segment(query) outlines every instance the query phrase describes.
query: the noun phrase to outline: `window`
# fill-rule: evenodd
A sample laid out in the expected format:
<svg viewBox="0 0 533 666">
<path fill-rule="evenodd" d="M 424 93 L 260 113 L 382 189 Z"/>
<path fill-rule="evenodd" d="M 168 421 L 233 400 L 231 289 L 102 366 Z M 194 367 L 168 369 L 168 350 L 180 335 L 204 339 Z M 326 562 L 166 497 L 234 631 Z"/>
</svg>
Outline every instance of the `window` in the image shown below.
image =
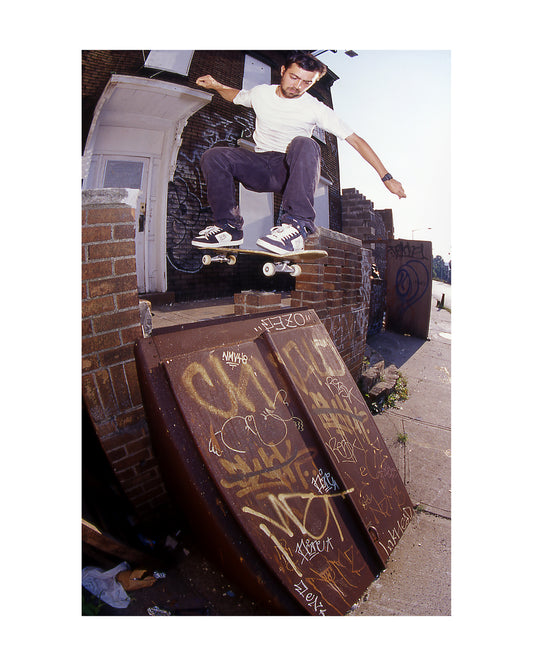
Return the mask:
<svg viewBox="0 0 533 666">
<path fill-rule="evenodd" d="M 167 71 L 183 75 L 188 74 L 194 50 L 182 50 L 178 51 L 166 50 L 151 50 L 145 61 L 145 66 L 148 68 Z"/>
<path fill-rule="evenodd" d="M 257 59 L 252 57 L 253 56 L 246 55 L 242 88 L 248 90 L 257 85 L 264 84 L 271 84 L 271 68 Z"/>
<path fill-rule="evenodd" d="M 136 161 L 108 160 L 106 163 L 103 187 L 108 188 L 118 187 L 122 188 L 141 189 L 143 169 L 143 163 Z"/>
</svg>

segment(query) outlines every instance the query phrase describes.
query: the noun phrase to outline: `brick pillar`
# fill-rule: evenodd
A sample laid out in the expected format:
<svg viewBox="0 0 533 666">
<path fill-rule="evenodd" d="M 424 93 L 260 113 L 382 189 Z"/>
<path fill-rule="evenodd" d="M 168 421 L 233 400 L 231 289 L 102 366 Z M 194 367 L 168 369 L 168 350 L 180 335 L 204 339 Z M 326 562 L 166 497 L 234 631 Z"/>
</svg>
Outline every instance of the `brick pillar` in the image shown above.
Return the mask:
<svg viewBox="0 0 533 666">
<path fill-rule="evenodd" d="M 306 249 L 326 250 L 329 256 L 314 263 L 302 264 L 302 273 L 295 281 L 295 289 L 291 294 L 291 304 L 294 308 L 303 306 L 313 308 L 326 328 L 353 377 L 357 380 L 361 373 L 367 330 L 370 293 L 370 251 L 362 247 L 362 241 L 342 233 L 319 227 L 317 233 L 306 239 Z"/>
<path fill-rule="evenodd" d="M 82 396 L 103 449 L 122 487 L 139 514 L 147 514 L 155 507 L 168 501 L 151 446 L 138 381 L 133 350 L 134 341 L 143 336 L 141 325 L 136 273 L 135 246 L 136 206 L 138 190 L 115 189 L 83 190 L 82 229 Z"/>
</svg>

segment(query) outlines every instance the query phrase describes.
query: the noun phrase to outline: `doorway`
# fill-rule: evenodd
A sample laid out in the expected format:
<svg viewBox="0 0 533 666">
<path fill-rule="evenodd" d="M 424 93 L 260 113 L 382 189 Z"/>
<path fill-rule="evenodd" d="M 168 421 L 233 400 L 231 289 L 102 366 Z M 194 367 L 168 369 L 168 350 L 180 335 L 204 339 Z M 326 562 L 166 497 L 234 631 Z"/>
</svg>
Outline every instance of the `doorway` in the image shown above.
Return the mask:
<svg viewBox="0 0 533 666">
<path fill-rule="evenodd" d="M 166 254 L 166 221 L 168 182 L 173 178 L 182 132 L 190 116 L 211 100 L 211 94 L 168 82 L 131 76 L 113 74 L 101 96 L 95 109 L 84 152 L 82 177 L 84 190 L 111 187 L 133 187 L 141 192 L 136 235 L 136 253 L 138 289 L 141 294 L 167 291 Z"/>
</svg>

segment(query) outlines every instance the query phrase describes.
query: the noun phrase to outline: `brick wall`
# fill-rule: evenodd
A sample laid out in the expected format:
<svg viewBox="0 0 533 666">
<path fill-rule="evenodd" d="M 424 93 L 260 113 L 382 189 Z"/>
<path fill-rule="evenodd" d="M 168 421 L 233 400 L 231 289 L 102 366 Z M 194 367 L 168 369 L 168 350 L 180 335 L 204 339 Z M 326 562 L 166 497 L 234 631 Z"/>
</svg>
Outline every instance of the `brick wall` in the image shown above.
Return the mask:
<svg viewBox="0 0 533 666">
<path fill-rule="evenodd" d="M 173 182 L 169 185 L 167 223 L 167 263 L 168 291 L 175 293 L 177 302 L 228 296 L 242 289 L 267 289 L 261 274 L 253 262 L 240 262 L 228 272 L 218 268 L 208 271 L 201 271 L 201 253 L 191 247 L 190 240 L 201 229 L 212 221 L 206 197 L 206 189 L 198 162 L 204 151 L 215 145 L 235 145 L 240 137 L 251 138 L 254 124 L 253 110 L 227 103 L 215 92 L 212 102 L 192 116 L 184 129 Z M 82 129 L 85 142 L 96 104 L 112 73 L 149 77 L 154 75 L 154 70 L 144 68 L 144 56 L 148 53 L 141 50 L 82 50 Z M 158 79 L 196 88 L 195 80 L 201 75 L 209 73 L 227 85 L 240 89 L 242 82 L 246 51 L 195 50 L 187 77 L 163 71 L 157 74 Z M 326 144 L 320 143 L 322 154 L 322 174 L 334 184 L 330 188 L 330 227 L 341 231 L 341 212 L 337 138 L 326 133 Z M 271 66 L 273 84 L 280 82 L 280 72 L 287 50 L 247 52 Z M 336 77 L 329 73 L 310 90 L 310 93 L 332 108 L 331 87 Z M 276 219 L 281 198 L 276 195 L 274 216 Z M 280 288 L 293 287 L 288 282 Z"/>
<path fill-rule="evenodd" d="M 384 280 L 386 274 L 387 260 L 386 243 L 381 241 L 392 239 L 394 235 L 392 213 L 391 209 L 374 210 L 374 204 L 354 188 L 342 190 L 342 208 L 343 232 L 363 240 L 363 246 L 371 250 L 371 263 L 375 263 L 383 281 L 372 281 L 371 288 L 368 333 L 369 337 L 378 333 L 382 329 L 384 312 L 386 308 L 386 286 Z"/>
<path fill-rule="evenodd" d="M 102 189 L 83 191 L 82 228 L 82 396 L 100 442 L 117 478 L 134 507 L 143 515 L 168 502 L 151 447 L 138 382 L 133 349 L 134 342 L 142 335 L 137 287 L 135 253 L 135 235 L 137 190 Z"/>
<path fill-rule="evenodd" d="M 252 290 L 248 290 L 243 292 L 234 294 L 234 315 L 255 314 L 277 309 L 281 307 L 281 294 L 272 292 L 259 292 Z"/>
<path fill-rule="evenodd" d="M 296 280 L 295 288 L 291 296 L 291 306 L 296 307 L 305 306 L 314 308 L 327 330 L 353 377 L 357 380 L 361 372 L 367 332 L 370 291 L 370 264 L 371 252 L 364 248 L 360 240 L 328 229 L 318 228 L 319 233 L 306 239 L 306 249 L 322 249 L 328 251 L 328 257 L 315 264 L 302 264 L 302 273 Z"/>
<path fill-rule="evenodd" d="M 295 279 L 295 287 L 291 294 L 291 307 L 312 307 L 321 320 L 355 380 L 361 375 L 364 350 L 366 341 L 370 298 L 370 250 L 364 248 L 361 241 L 328 229 L 319 228 L 317 234 L 306 239 L 306 249 L 319 249 L 328 251 L 328 257 L 311 263 L 301 264 L 302 274 Z M 235 295 L 235 314 L 249 314 L 281 308 L 281 294 L 249 290 Z"/>
</svg>

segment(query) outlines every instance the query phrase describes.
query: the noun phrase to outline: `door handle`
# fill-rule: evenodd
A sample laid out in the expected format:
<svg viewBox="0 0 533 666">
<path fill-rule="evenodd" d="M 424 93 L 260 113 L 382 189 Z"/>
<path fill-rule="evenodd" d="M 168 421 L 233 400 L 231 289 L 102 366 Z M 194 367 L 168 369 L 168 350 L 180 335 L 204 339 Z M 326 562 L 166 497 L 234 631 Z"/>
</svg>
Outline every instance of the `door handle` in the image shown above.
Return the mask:
<svg viewBox="0 0 533 666">
<path fill-rule="evenodd" d="M 138 222 L 138 230 L 140 233 L 144 232 L 145 228 L 145 222 L 146 204 L 141 202 L 140 207 L 140 212 Z"/>
</svg>

